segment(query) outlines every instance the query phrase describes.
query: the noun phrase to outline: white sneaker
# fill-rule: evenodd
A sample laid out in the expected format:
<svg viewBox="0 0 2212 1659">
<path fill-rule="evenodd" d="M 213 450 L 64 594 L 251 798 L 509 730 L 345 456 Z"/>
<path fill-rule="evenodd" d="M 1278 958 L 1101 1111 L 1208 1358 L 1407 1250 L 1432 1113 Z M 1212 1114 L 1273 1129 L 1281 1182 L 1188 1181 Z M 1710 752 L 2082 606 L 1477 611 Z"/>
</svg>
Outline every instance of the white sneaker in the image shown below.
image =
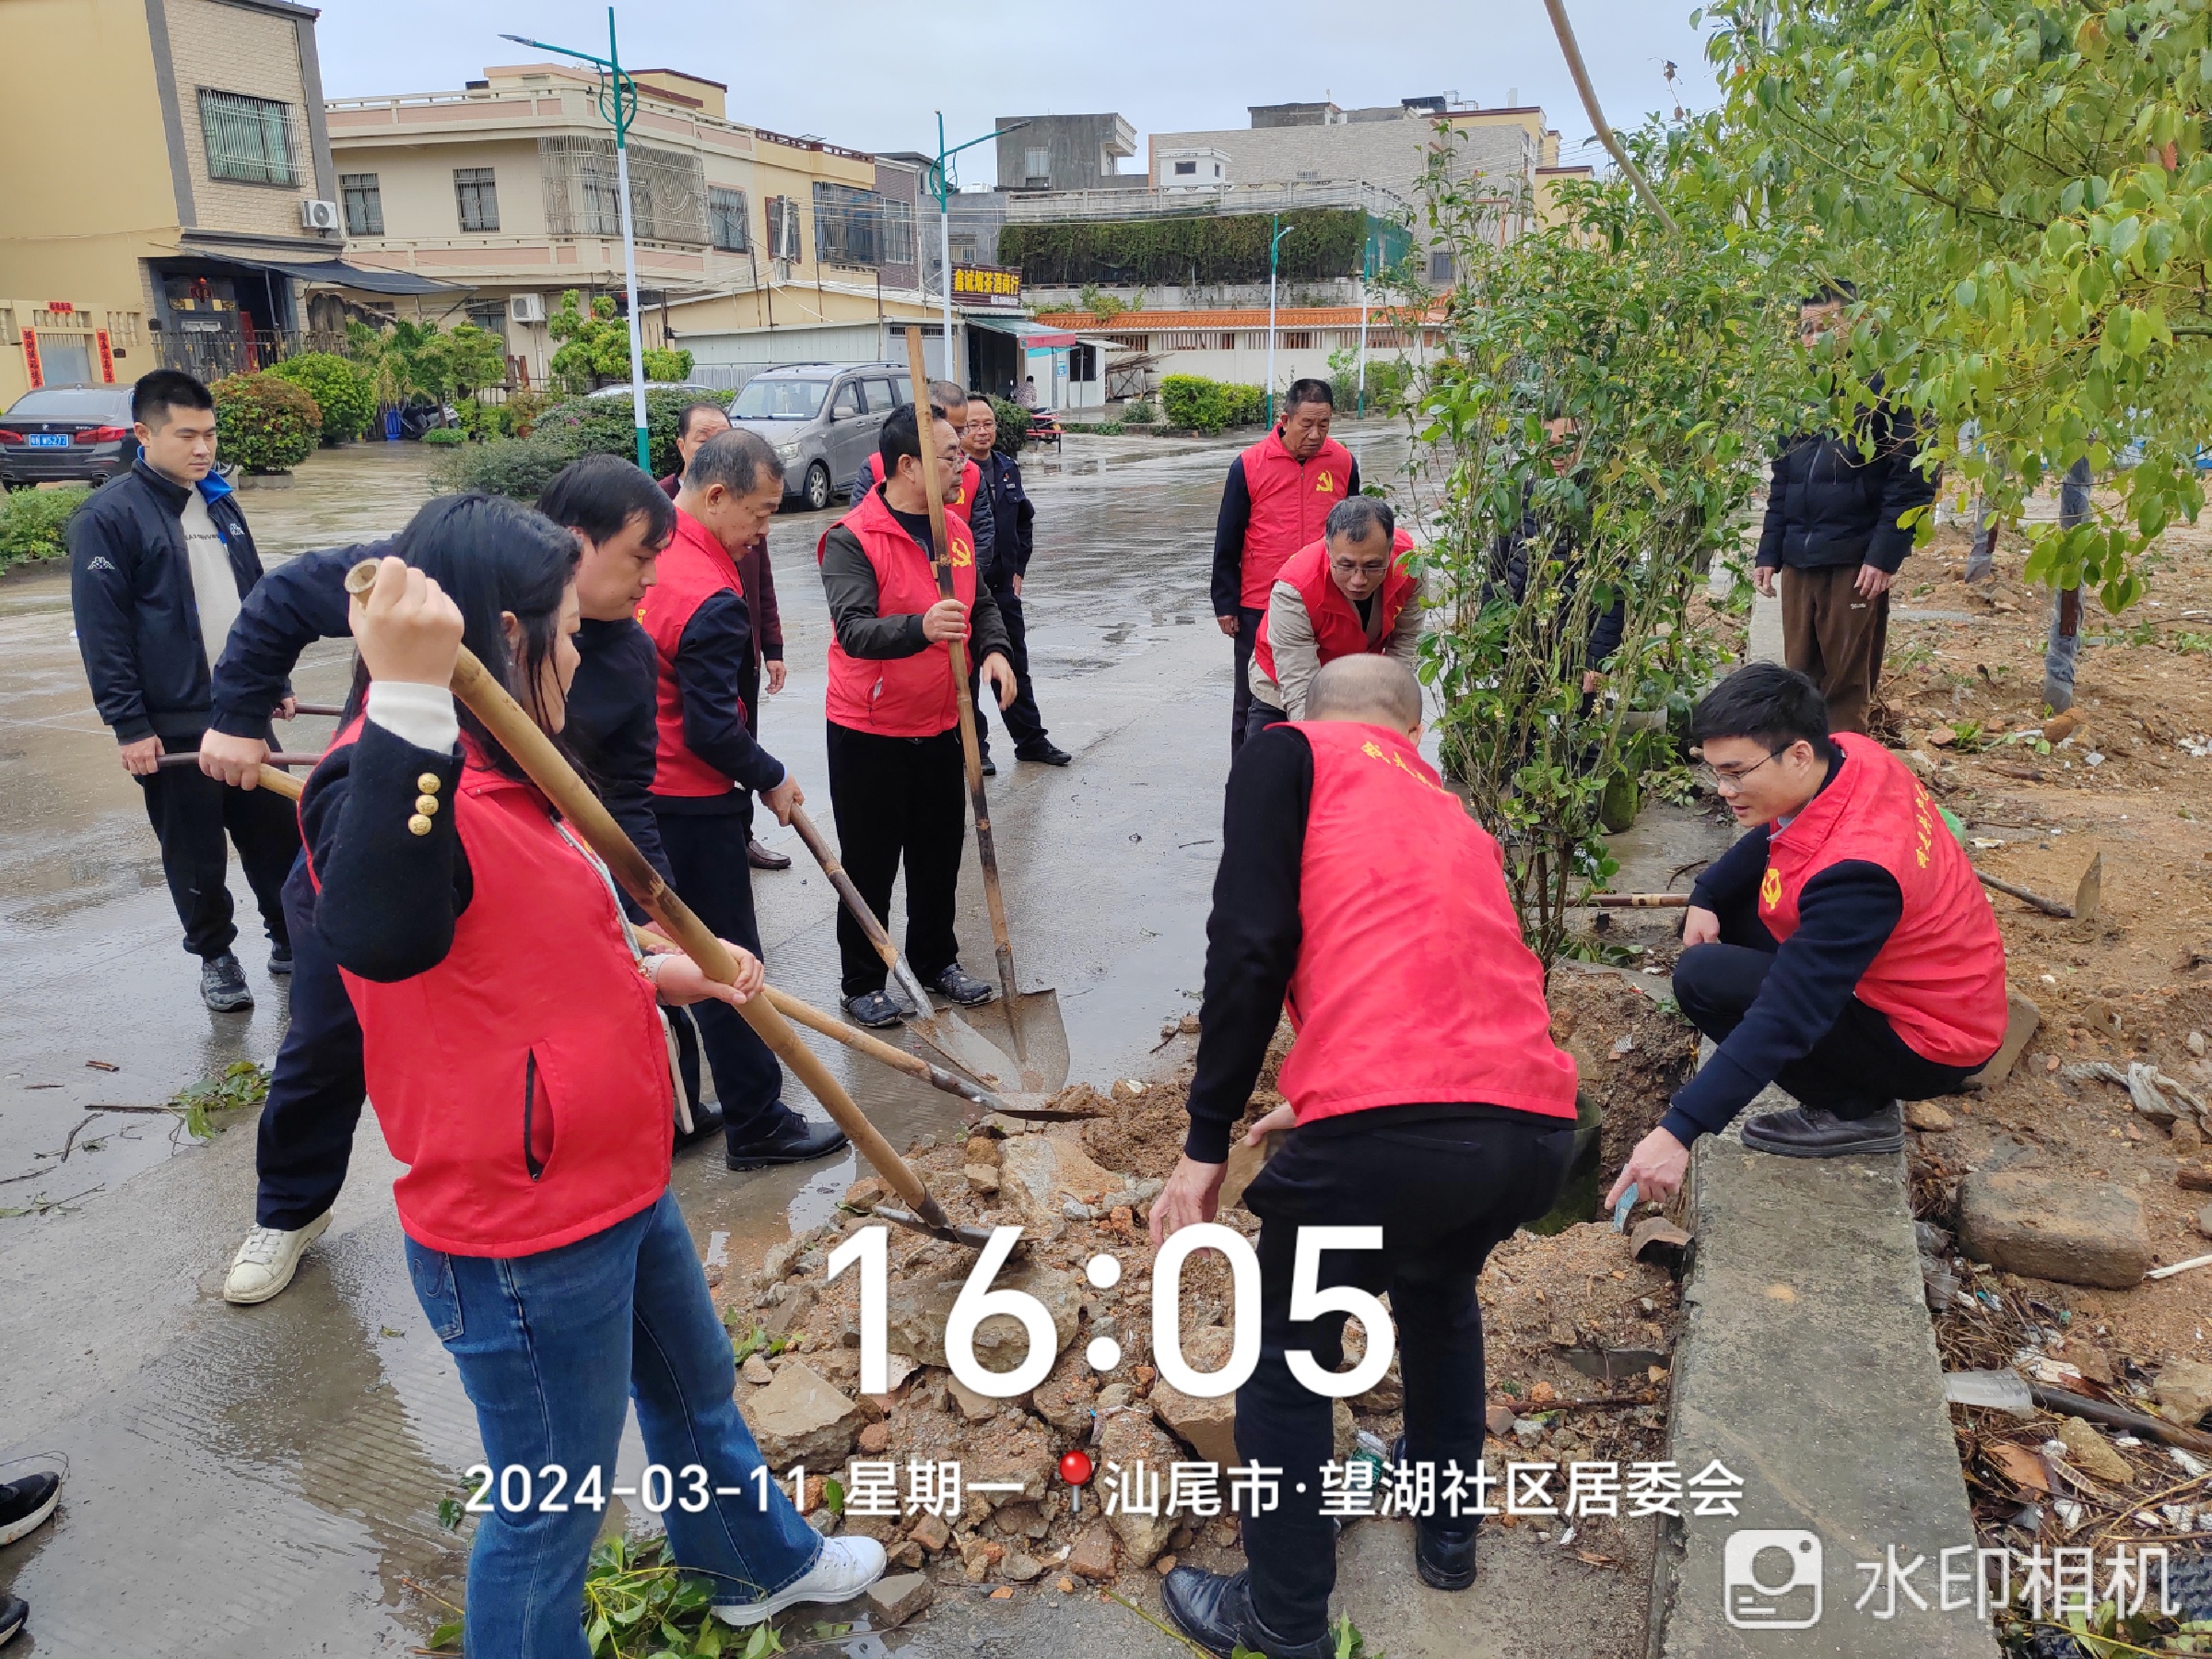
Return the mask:
<svg viewBox="0 0 2212 1659">
<path fill-rule="evenodd" d="M 815 1567 L 782 1592 L 756 1601 L 716 1603 L 712 1609 L 716 1618 L 732 1626 L 749 1627 L 761 1623 L 788 1607 L 800 1603 L 831 1604 L 846 1601 L 864 1593 L 882 1576 L 888 1561 L 884 1545 L 874 1539 L 855 1535 L 826 1539 Z"/>
<path fill-rule="evenodd" d="M 222 1289 L 226 1301 L 241 1305 L 260 1303 L 275 1297 L 291 1282 L 303 1250 L 328 1229 L 332 1216 L 327 1211 L 300 1230 L 287 1230 L 253 1226 L 237 1252 Z"/>
</svg>

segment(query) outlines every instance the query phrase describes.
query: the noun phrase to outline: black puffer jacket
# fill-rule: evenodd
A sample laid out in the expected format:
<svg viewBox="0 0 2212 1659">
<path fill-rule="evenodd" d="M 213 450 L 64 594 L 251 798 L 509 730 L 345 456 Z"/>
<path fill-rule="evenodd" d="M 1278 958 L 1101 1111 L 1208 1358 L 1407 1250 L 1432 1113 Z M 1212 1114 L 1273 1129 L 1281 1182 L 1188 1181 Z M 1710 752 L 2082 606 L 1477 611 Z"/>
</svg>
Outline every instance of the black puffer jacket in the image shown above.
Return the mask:
<svg viewBox="0 0 2212 1659">
<path fill-rule="evenodd" d="M 154 735 L 186 735 L 205 730 L 210 722 L 211 681 L 180 515 L 191 491 L 159 475 L 141 458 L 85 501 L 66 526 L 76 635 L 97 711 L 123 745 Z M 224 541 L 241 601 L 262 577 L 262 566 L 245 521 L 227 484 L 212 475 L 201 487 L 210 518 Z"/>
<path fill-rule="evenodd" d="M 1939 477 L 1924 475 L 1912 465 L 1919 441 L 1911 411 L 1893 410 L 1886 402 L 1860 417 L 1872 438 L 1872 456 L 1863 455 L 1857 441 L 1829 434 L 1794 436 L 1771 464 L 1770 492 L 1757 559 L 1758 566 L 1814 569 L 1863 564 L 1894 574 L 1912 547 L 1913 530 L 1899 525 L 1900 516 L 1934 500 Z"/>
</svg>

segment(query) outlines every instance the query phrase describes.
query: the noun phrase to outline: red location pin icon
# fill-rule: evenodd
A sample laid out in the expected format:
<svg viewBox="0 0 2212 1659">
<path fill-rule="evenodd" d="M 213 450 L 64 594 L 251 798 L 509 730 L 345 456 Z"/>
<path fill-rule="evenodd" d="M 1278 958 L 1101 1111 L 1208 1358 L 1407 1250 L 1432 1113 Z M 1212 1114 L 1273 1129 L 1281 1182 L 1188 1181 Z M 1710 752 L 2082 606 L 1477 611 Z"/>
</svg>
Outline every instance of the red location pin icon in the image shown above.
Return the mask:
<svg viewBox="0 0 2212 1659">
<path fill-rule="evenodd" d="M 1059 1475 L 1071 1486 L 1071 1512 L 1080 1512 L 1080 1488 L 1089 1481 L 1094 1472 L 1093 1462 L 1088 1453 L 1077 1448 L 1063 1453 L 1058 1465 Z"/>
</svg>

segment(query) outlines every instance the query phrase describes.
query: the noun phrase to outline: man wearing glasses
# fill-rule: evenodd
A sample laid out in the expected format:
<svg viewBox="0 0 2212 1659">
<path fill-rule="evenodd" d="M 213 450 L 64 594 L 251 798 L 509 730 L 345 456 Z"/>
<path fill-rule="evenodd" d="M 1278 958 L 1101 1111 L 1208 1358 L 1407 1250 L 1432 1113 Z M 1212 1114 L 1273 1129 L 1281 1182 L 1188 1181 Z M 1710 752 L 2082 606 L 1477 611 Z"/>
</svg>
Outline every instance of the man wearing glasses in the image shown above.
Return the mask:
<svg viewBox="0 0 2212 1659">
<path fill-rule="evenodd" d="M 1968 860 L 1923 785 L 1877 741 L 1853 733 L 1829 735 L 1827 705 L 1807 677 L 1776 664 L 1752 664 L 1734 673 L 1697 705 L 1692 724 L 1711 780 L 1747 832 L 1700 877 L 1692 892 L 1672 988 L 1682 1012 L 1720 1045 L 1710 1061 L 1675 1097 L 1661 1124 L 1636 1146 L 1607 1202 L 1637 1182 L 1645 1199 L 1664 1199 L 1680 1185 L 1696 1136 L 1720 1131 L 1770 1082 L 1797 1099 L 1798 1107 L 1749 1119 L 1741 1134 L 1746 1147 L 1800 1159 L 1893 1152 L 1902 1147 L 1901 1101 L 1956 1092 L 2001 1046 L 2007 1018 L 2005 948 L 1996 922 Z"/>
<path fill-rule="evenodd" d="M 1421 613 L 1419 579 L 1404 569 L 1402 559 L 1413 547 L 1412 536 L 1396 529 L 1392 509 L 1375 498 L 1356 495 L 1335 504 L 1324 521 L 1324 536 L 1290 558 L 1277 573 L 1255 639 L 1250 681 L 1252 700 L 1245 730 L 1247 738 L 1273 724 L 1305 719 L 1308 693 L 1322 665 L 1344 656 L 1361 653 L 1385 654 L 1415 669 Z"/>
</svg>

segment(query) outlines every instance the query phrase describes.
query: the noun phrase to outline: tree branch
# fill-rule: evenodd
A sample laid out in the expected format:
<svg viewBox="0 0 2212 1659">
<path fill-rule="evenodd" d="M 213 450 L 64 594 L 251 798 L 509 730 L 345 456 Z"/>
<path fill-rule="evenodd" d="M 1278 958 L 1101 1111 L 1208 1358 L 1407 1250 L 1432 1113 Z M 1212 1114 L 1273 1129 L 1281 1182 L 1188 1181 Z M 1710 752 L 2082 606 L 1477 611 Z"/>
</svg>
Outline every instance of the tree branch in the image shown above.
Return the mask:
<svg viewBox="0 0 2212 1659">
<path fill-rule="evenodd" d="M 1562 0 L 1544 0 L 1571 76 L 1597 136 L 1670 235 L 1679 236 L 1679 228 L 1647 180 L 1622 147 L 1605 118 L 1590 79 Z"/>
</svg>

